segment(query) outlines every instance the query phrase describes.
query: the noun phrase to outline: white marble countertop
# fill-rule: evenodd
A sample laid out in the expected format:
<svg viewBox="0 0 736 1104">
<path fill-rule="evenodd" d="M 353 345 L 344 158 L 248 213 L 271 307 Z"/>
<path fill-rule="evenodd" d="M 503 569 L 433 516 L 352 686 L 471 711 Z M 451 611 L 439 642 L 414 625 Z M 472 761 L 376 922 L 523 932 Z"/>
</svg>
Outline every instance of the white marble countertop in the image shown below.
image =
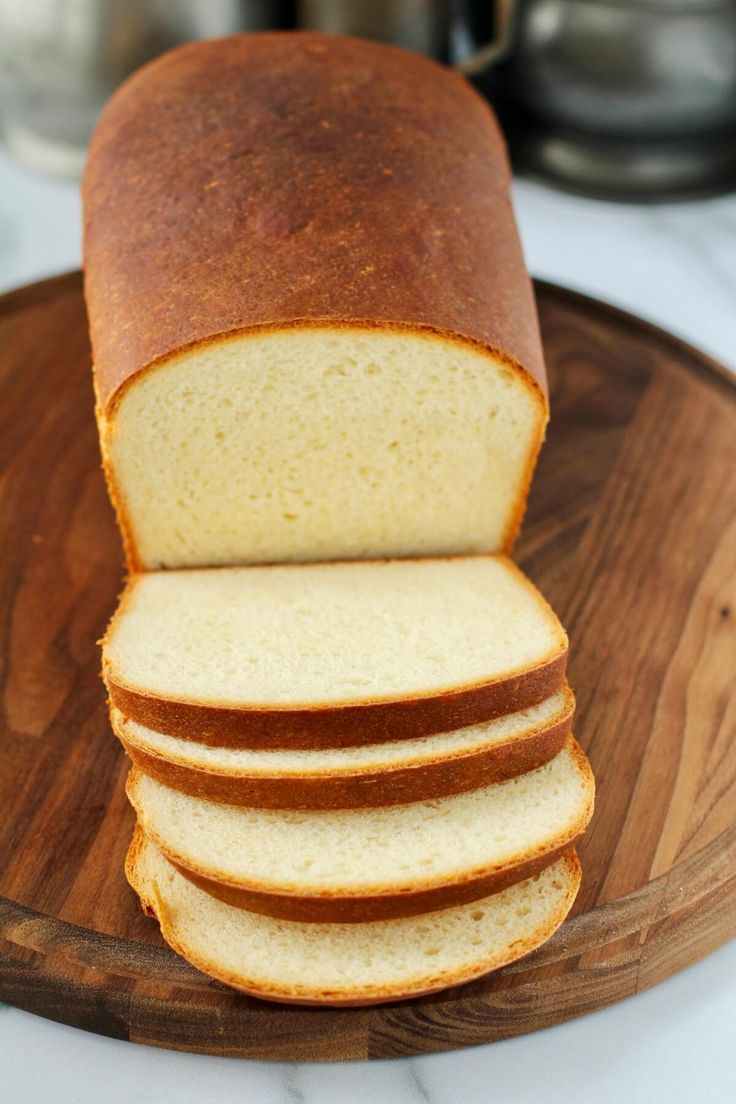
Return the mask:
<svg viewBox="0 0 736 1104">
<path fill-rule="evenodd" d="M 251 1062 L 163 1051 L 98 1037 L 0 1005 L 0 1100 L 9 1104 L 84 1104 L 94 1101 L 116 1104 L 256 1101 L 260 1104 L 375 1104 L 480 1104 L 491 1100 L 509 1104 L 616 1104 L 627 1102 L 731 1104 L 736 1098 L 736 941 L 667 982 L 622 1004 L 537 1034 L 464 1051 L 411 1059 L 337 1066 Z M 515 202 L 529 265 L 534 274 L 612 302 L 677 333 L 736 370 L 736 196 L 679 205 L 653 206 L 620 205 L 580 199 L 525 181 L 516 181 Z M 0 291 L 79 266 L 79 201 L 75 185 L 39 177 L 14 165 L 0 152 Z"/>
</svg>

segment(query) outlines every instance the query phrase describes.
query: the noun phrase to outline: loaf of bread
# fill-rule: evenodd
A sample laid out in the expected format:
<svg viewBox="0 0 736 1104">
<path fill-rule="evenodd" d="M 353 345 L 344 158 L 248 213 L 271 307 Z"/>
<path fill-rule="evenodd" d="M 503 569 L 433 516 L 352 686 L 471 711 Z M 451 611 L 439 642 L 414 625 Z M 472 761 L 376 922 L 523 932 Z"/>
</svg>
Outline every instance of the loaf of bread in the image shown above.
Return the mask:
<svg viewBox="0 0 736 1104">
<path fill-rule="evenodd" d="M 132 569 L 509 550 L 517 533 L 547 418 L 546 385 L 535 308 L 508 198 L 509 171 L 501 134 L 486 104 L 460 76 L 417 55 L 372 42 L 308 34 L 254 34 L 183 46 L 140 70 L 109 102 L 93 137 L 84 182 L 85 278 L 103 459 Z"/>
<path fill-rule="evenodd" d="M 571 735 L 562 751 L 546 765 L 515 778 L 461 794 L 390 807 L 308 812 L 243 808 L 215 803 L 179 793 L 133 769 L 126 790 L 146 835 L 188 877 L 217 897 L 255 912 L 302 921 L 359 922 L 423 913 L 478 899 L 531 876 L 567 852 L 581 837 L 593 812 L 594 782 L 586 757 Z"/>
<path fill-rule="evenodd" d="M 467 726 L 537 704 L 564 686 L 568 640 L 556 616 L 536 589 L 511 561 L 499 555 L 441 559 L 364 561 L 323 564 L 165 571 L 136 576 L 129 582 L 103 642 L 103 673 L 113 705 L 125 716 L 157 732 L 220 747 L 315 749 L 403 740 Z"/>
<path fill-rule="evenodd" d="M 419 917 L 357 924 L 320 924 L 278 920 L 236 908 L 217 900 L 183 877 L 137 828 L 128 856 L 125 871 L 147 914 L 157 916 L 166 942 L 192 964 L 229 986 L 264 999 L 298 1004 L 365 1005 L 414 997 L 472 980 L 526 955 L 550 937 L 569 912 L 579 888 L 581 872 L 574 850 L 534 877 L 486 899 Z"/>
<path fill-rule="evenodd" d="M 435 735 L 363 746 L 317 750 L 257 750 L 215 747 L 159 733 L 124 717 L 114 706 L 111 711 L 111 725 L 135 765 L 152 778 L 183 793 L 228 804 L 277 809 L 336 809 L 399 804 L 457 793 L 510 778 L 543 765 L 561 750 L 571 725 L 574 708 L 573 693 L 566 687 L 536 706 L 479 724 Z"/>
<path fill-rule="evenodd" d="M 404 999 L 466 981 L 513 961 L 545 941 L 568 914 L 581 880 L 574 848 L 593 814 L 594 780 L 587 759 L 569 730 L 575 702 L 565 682 L 568 638 L 545 599 L 507 557 L 517 534 L 548 415 L 546 382 L 533 297 L 510 208 L 508 164 L 500 132 L 486 104 L 460 76 L 422 57 L 364 40 L 300 33 L 251 35 L 187 45 L 143 68 L 112 97 L 94 134 L 84 180 L 85 278 L 103 462 L 131 573 L 102 645 L 113 727 L 134 762 L 126 789 L 138 820 L 126 867 L 128 879 L 172 947 L 211 976 L 264 999 L 341 1005 Z"/>
</svg>

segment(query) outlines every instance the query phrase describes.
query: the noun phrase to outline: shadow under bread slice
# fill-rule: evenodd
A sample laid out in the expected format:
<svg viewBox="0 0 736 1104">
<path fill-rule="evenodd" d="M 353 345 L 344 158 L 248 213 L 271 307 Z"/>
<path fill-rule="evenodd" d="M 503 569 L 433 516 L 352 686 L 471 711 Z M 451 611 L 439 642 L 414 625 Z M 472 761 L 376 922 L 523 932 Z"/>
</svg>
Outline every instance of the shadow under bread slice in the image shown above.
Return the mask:
<svg viewBox="0 0 736 1104">
<path fill-rule="evenodd" d="M 227 903 L 272 916 L 312 922 L 358 922 L 412 915 L 479 899 L 533 875 L 564 853 L 581 837 L 593 813 L 594 783 L 587 758 L 571 735 L 560 753 L 546 765 L 524 775 L 469 792 L 402 805 L 333 811 L 270 810 L 224 805 L 181 794 L 132 769 L 126 790 L 145 832 L 186 877 Z"/>
<path fill-rule="evenodd" d="M 165 941 L 195 967 L 233 988 L 267 1000 L 304 1004 L 365 1005 L 410 998 L 464 983 L 520 959 L 549 939 L 568 914 L 579 888 L 582 873 L 574 850 L 528 879 L 485 899 L 420 916 L 358 924 L 302 923 L 263 916 L 223 903 L 185 879 L 137 826 L 126 861 L 126 874 L 145 911 L 158 919 Z"/>
</svg>

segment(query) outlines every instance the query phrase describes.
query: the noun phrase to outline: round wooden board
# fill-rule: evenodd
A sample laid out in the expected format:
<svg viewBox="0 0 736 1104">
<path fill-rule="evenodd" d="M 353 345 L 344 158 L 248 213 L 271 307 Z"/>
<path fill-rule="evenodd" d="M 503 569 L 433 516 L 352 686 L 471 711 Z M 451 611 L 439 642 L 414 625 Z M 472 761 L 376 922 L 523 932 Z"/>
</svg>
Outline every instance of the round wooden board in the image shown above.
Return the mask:
<svg viewBox="0 0 736 1104">
<path fill-rule="evenodd" d="M 371 1009 L 325 1010 L 272 1005 L 236 995 L 188 966 L 164 946 L 155 923 L 144 918 L 123 877 L 123 859 L 134 821 L 122 793 L 126 762 L 108 727 L 97 643 L 121 587 L 122 555 L 99 468 L 85 318 L 79 276 L 74 273 L 0 298 L 0 379 L 2 747 L 0 767 L 0 999 L 51 1018 L 108 1035 L 161 1046 L 254 1058 L 314 1060 L 377 1058 L 458 1048 L 542 1028 L 630 996 L 683 968 L 736 934 L 736 703 L 733 698 L 736 522 L 736 406 L 731 378 L 701 354 L 633 317 L 551 285 L 537 286 L 552 394 L 553 422 L 537 474 L 518 558 L 558 611 L 572 638 L 570 679 L 579 699 L 576 732 L 591 758 L 598 779 L 598 812 L 580 849 L 585 878 L 573 917 L 541 951 L 489 978 L 428 998 Z"/>
</svg>

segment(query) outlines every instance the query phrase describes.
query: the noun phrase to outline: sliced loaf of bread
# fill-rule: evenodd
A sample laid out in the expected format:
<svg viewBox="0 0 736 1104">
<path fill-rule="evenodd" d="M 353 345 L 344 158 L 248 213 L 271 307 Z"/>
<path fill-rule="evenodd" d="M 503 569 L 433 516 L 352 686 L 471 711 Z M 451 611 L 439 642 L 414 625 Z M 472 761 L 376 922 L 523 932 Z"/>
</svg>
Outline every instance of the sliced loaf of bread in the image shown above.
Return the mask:
<svg viewBox="0 0 736 1104">
<path fill-rule="evenodd" d="M 140 898 L 145 912 L 158 918 L 163 936 L 173 949 L 196 967 L 229 986 L 263 999 L 301 1004 L 366 1005 L 414 997 L 469 981 L 525 956 L 548 939 L 568 914 L 580 885 L 581 870 L 573 850 L 531 878 L 484 899 L 422 916 L 358 924 L 319 924 L 280 920 L 235 908 L 209 895 L 186 879 L 137 828 L 125 868 L 129 882 Z"/>
<path fill-rule="evenodd" d="M 466 793 L 390 807 L 308 812 L 249 808 L 219 804 L 179 793 L 133 769 L 126 789 L 145 833 L 189 879 L 229 903 L 272 916 L 306 921 L 357 922 L 411 915 L 478 899 L 531 876 L 564 853 L 580 838 L 593 812 L 594 782 L 586 757 L 571 735 L 562 751 L 551 762 L 527 774 Z"/>
<path fill-rule="evenodd" d="M 159 733 L 124 717 L 116 708 L 111 710 L 111 725 L 134 763 L 144 773 L 171 788 L 193 796 L 234 805 L 278 809 L 334 809 L 399 804 L 456 793 L 502 781 L 541 766 L 560 752 L 569 731 L 574 711 L 574 697 L 567 686 L 538 705 L 476 725 L 436 735 L 354 747 L 302 751 L 219 748 Z"/>
<path fill-rule="evenodd" d="M 125 716 L 157 732 L 214 746 L 304 749 L 363 745 L 418 737 L 464 727 L 539 704 L 564 685 L 568 640 L 555 614 L 533 585 L 509 559 L 499 555 L 439 559 L 372 561 L 149 573 L 131 578 L 103 641 L 103 673 L 113 705 Z"/>
<path fill-rule="evenodd" d="M 502 136 L 486 102 L 457 74 L 421 56 L 364 39 L 284 33 L 245 35 L 187 45 L 142 68 L 111 98 L 96 128 L 85 173 L 85 288 L 93 350 L 102 454 L 133 570 L 224 564 L 510 550 L 519 525 L 547 417 L 546 383 L 535 307 L 509 200 L 510 173 Z"/>
</svg>

